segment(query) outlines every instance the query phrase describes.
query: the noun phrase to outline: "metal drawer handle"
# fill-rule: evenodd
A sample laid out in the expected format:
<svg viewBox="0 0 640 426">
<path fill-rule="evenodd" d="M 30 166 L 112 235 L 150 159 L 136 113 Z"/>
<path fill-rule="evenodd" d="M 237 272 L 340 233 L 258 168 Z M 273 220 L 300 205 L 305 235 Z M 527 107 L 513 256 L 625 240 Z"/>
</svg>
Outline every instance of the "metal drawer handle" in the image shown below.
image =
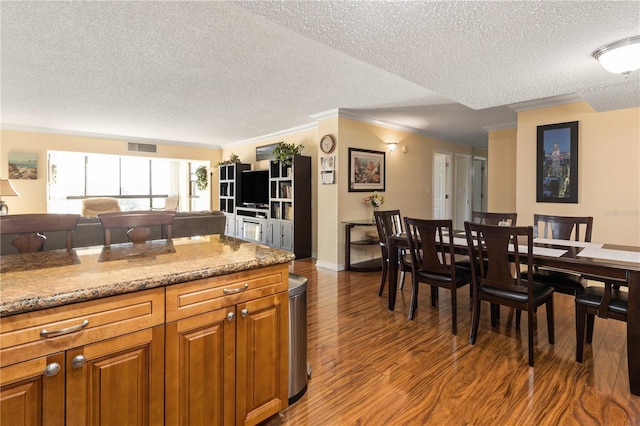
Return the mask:
<svg viewBox="0 0 640 426">
<path fill-rule="evenodd" d="M 60 371 L 61 367 L 57 362 L 54 362 L 47 365 L 44 372 L 45 376 L 51 377 L 56 375 Z"/>
<path fill-rule="evenodd" d="M 249 286 L 249 284 L 244 284 L 244 286 L 240 288 L 232 289 L 223 289 L 223 293 L 226 294 L 233 294 L 241 292 L 247 290 Z"/>
<path fill-rule="evenodd" d="M 241 315 L 244 319 L 249 313 L 248 308 L 247 310 L 246 308 L 241 310 Z"/>
<path fill-rule="evenodd" d="M 56 336 L 73 332 L 80 330 L 88 326 L 90 321 L 85 320 L 80 324 L 58 330 L 51 331 L 43 330 L 40 332 L 40 336 L 44 338 Z"/>
</svg>

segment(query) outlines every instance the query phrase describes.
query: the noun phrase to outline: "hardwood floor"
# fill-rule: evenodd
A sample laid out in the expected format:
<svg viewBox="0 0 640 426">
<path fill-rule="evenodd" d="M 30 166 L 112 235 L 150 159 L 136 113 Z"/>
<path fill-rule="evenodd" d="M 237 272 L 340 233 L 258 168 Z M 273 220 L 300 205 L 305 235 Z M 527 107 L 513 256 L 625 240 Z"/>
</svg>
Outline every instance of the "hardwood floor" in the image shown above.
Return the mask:
<svg viewBox="0 0 640 426">
<path fill-rule="evenodd" d="M 476 345 L 468 344 L 471 314 L 468 286 L 458 290 L 458 336 L 452 336 L 449 292 L 440 290 L 439 308 L 431 308 L 428 286 L 422 285 L 415 320 L 407 320 L 410 298 L 410 275 L 403 290 L 399 291 L 394 313 L 387 310 L 387 287 L 382 297 L 377 297 L 380 273 L 336 272 L 316 267 L 313 260 L 296 260 L 290 270 L 308 278 L 308 358 L 312 371 L 306 395 L 279 414 L 264 422 L 264 426 L 289 425 L 578 425 L 640 425 L 640 398 L 629 393 L 626 353 L 626 324 L 615 320 L 596 319 L 593 344 L 586 345 L 584 364 L 575 362 L 575 319 L 573 297 L 555 294 L 555 345 L 548 344 L 544 306 L 538 310 L 535 343 L 535 368 L 527 367 L 527 316 L 523 314 L 521 331 L 515 329 L 512 312 L 502 307 L 500 328 L 491 329 L 488 305 L 484 305 Z"/>
</svg>

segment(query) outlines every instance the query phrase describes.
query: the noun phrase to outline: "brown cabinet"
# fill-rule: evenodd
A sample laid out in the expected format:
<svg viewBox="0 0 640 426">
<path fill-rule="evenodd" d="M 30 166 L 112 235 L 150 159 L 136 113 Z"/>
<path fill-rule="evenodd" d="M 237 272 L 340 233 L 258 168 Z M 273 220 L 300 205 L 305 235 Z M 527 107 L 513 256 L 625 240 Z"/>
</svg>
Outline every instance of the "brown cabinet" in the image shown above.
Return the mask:
<svg viewBox="0 0 640 426">
<path fill-rule="evenodd" d="M 163 424 L 164 367 L 164 289 L 155 289 L 128 295 L 119 296 L 7 317 L 2 319 L 0 389 L 2 397 L 0 408 L 2 424 L 35 424 L 54 425 L 69 424 L 113 424 L 144 425 Z"/>
<path fill-rule="evenodd" d="M 275 266 L 175 285 L 167 288 L 166 363 L 166 412 L 165 424 L 180 425 L 254 425 L 287 407 L 288 397 L 288 267 L 284 264 Z"/>
<path fill-rule="evenodd" d="M 5 317 L 0 322 L 0 420 L 2 425 L 163 425 L 254 425 L 284 409 L 288 404 L 288 264 L 281 264 L 153 289 Z"/>
<path fill-rule="evenodd" d="M 5 425 L 60 425 L 64 424 L 65 405 L 64 396 L 65 385 L 64 358 L 64 353 L 57 353 L 46 357 L 42 357 L 8 366 L 0 369 L 0 424 Z"/>
</svg>

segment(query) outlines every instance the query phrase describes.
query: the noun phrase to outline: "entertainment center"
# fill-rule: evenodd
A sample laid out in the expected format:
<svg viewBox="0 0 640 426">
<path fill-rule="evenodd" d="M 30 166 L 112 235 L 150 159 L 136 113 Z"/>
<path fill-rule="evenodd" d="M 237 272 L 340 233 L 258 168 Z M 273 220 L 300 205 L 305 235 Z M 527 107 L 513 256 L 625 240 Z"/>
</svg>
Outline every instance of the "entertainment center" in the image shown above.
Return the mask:
<svg viewBox="0 0 640 426">
<path fill-rule="evenodd" d="M 311 257 L 311 158 L 306 156 L 293 156 L 290 164 L 270 161 L 268 170 L 250 170 L 251 165 L 238 163 L 220 166 L 220 208 L 227 216 L 226 235 L 263 244 L 293 252 L 297 258 Z M 235 192 L 230 192 L 229 188 L 234 188 Z"/>
</svg>

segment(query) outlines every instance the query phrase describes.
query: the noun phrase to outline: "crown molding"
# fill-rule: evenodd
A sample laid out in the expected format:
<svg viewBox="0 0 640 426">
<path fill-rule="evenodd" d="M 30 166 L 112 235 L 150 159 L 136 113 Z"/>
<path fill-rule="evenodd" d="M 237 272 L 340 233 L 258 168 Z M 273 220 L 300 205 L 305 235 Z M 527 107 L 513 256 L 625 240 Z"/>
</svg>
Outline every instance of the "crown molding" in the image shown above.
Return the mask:
<svg viewBox="0 0 640 426">
<path fill-rule="evenodd" d="M 585 100 L 583 97 L 575 93 L 567 94 L 551 97 L 516 103 L 508 105 L 506 106 L 518 112 L 554 106 L 583 101 Z"/>
<path fill-rule="evenodd" d="M 317 122 L 313 122 L 283 130 L 259 136 L 230 143 L 224 145 L 224 148 L 229 147 L 238 146 L 261 141 L 267 139 L 276 138 L 288 135 L 294 133 L 315 129 L 318 127 Z"/>
<path fill-rule="evenodd" d="M 482 129 L 488 132 L 492 131 L 496 131 L 509 129 L 513 129 L 517 128 L 517 122 L 514 122 L 510 123 L 506 123 L 501 125 L 497 125 L 489 126 L 482 127 Z"/>
</svg>

